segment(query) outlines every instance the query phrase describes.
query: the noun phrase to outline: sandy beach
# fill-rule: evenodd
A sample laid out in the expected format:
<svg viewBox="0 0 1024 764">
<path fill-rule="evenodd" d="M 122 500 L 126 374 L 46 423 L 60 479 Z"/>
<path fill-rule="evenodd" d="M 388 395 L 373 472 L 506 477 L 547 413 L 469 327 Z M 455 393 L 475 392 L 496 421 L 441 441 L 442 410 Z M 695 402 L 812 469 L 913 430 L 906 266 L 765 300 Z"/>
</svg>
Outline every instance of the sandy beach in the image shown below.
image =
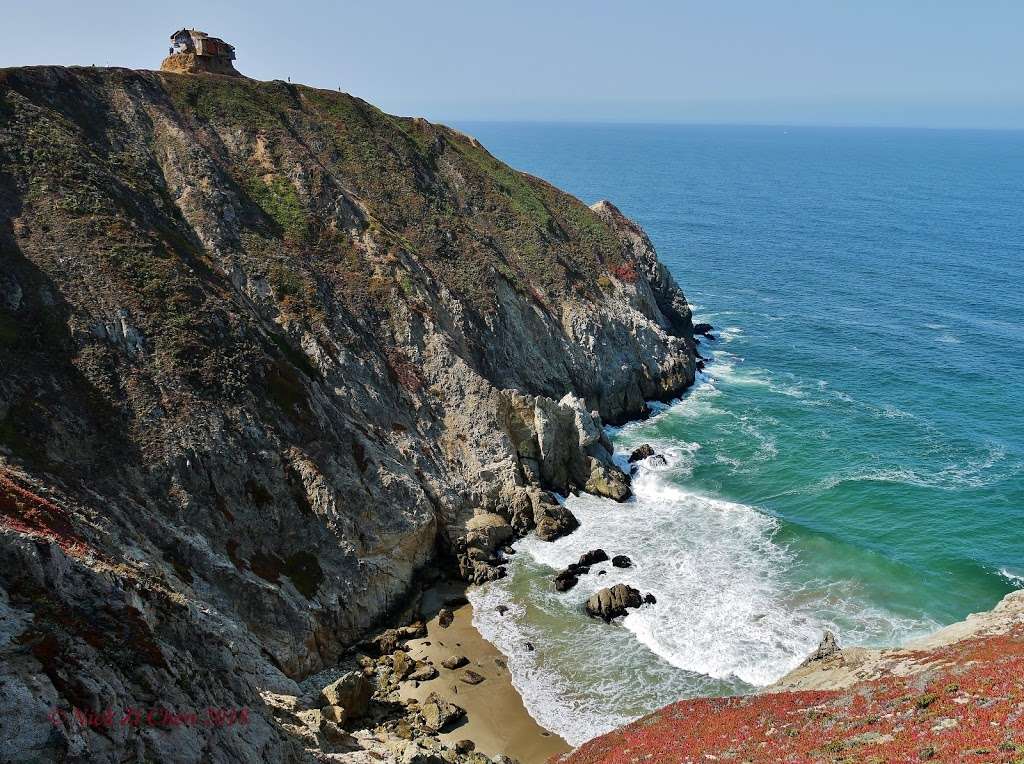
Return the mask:
<svg viewBox="0 0 1024 764">
<path fill-rule="evenodd" d="M 570 747 L 563 739 L 542 728 L 527 712 L 519 694 L 513 685 L 502 654 L 472 626 L 472 604 L 464 604 L 448 607 L 454 614 L 454 621 L 445 629 L 438 622 L 438 612 L 445 602 L 460 598 L 465 591 L 457 584 L 443 584 L 425 593 L 421 611 L 427 619 L 427 637 L 408 641 L 409 654 L 417 660 L 430 661 L 440 674 L 434 679 L 423 682 L 403 682 L 402 697 L 422 699 L 434 692 L 467 710 L 467 718 L 453 729 L 442 734 L 440 739 L 451 744 L 464 739 L 473 740 L 478 751 L 490 756 L 505 754 L 525 764 L 540 764 L 553 755 L 569 751 Z M 464 666 L 450 671 L 442 666 L 443 659 L 460 655 L 469 659 Z M 485 678 L 474 686 L 461 680 L 468 669 Z"/>
</svg>

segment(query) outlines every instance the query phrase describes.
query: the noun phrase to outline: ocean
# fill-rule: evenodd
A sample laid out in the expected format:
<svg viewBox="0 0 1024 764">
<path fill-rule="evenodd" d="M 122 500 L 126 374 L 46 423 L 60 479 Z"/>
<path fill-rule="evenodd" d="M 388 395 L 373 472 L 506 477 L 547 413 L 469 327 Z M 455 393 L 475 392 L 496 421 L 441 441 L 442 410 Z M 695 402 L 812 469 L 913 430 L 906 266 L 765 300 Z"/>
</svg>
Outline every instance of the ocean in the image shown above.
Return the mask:
<svg viewBox="0 0 1024 764">
<path fill-rule="evenodd" d="M 645 228 L 694 307 L 695 320 L 713 323 L 717 339 L 700 347 L 714 361 L 684 398 L 611 433 L 620 456 L 644 442 L 669 458 L 665 467 L 643 467 L 634 480 L 635 500 L 620 504 L 583 495 L 566 500 L 583 525 L 576 533 L 551 544 L 528 538 L 518 542 L 508 578 L 473 592 L 476 626 L 508 656 L 514 682 L 536 720 L 576 744 L 681 697 L 750 692 L 781 677 L 817 645 L 825 628 L 835 631 L 842 645 L 893 645 L 992 606 L 1024 579 L 1024 132 L 685 126 L 456 123 L 508 164 L 548 180 L 588 203 L 607 197 Z M 580 604 L 597 588 L 621 581 L 653 593 L 658 600 L 611 626 L 586 618 Z M 590 548 L 632 557 L 630 570 L 598 566 L 567 594 L 553 591 L 552 574 Z"/>
</svg>

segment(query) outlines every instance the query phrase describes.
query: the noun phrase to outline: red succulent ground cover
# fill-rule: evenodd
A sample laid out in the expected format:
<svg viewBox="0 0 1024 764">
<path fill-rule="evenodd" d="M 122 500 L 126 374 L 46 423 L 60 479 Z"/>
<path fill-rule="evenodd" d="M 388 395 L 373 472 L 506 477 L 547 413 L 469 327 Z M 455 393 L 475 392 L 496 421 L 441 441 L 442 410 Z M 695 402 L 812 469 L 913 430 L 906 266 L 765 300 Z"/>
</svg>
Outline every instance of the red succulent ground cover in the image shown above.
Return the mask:
<svg viewBox="0 0 1024 764">
<path fill-rule="evenodd" d="M 0 525 L 19 532 L 53 541 L 58 544 L 65 553 L 74 556 L 80 556 L 86 552 L 88 547 L 84 540 L 76 533 L 68 517 L 67 512 L 52 502 L 39 496 L 20 486 L 6 474 L 0 471 Z"/>
<path fill-rule="evenodd" d="M 1024 764 L 1024 627 L 1023 623 L 1002 635 L 973 638 L 931 651 L 906 653 L 914 663 L 926 665 L 922 672 L 904 677 L 890 675 L 836 691 L 798 691 L 741 697 L 682 700 L 591 742 L 557 760 L 563 764 L 679 763 L 724 761 L 745 762 L 973 762 L 1010 762 Z"/>
<path fill-rule="evenodd" d="M 637 279 L 636 271 L 634 265 L 630 262 L 626 262 L 613 268 L 612 269 L 613 274 L 622 281 L 629 283 L 635 283 Z"/>
</svg>

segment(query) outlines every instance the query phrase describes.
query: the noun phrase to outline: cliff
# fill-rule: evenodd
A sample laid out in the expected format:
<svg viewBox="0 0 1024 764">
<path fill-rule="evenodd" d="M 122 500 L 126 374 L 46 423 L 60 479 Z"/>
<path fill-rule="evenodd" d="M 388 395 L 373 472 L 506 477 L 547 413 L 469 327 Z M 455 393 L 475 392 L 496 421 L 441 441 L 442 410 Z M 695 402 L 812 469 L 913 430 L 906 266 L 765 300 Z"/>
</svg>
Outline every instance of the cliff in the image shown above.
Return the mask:
<svg viewBox="0 0 1024 764">
<path fill-rule="evenodd" d="M 930 636 L 895 649 L 824 649 L 760 695 L 726 698 L 704 698 L 680 701 L 588 743 L 558 760 L 564 764 L 611 764 L 646 760 L 667 764 L 723 760 L 746 762 L 1024 762 L 1024 591 L 1010 593 L 993 611 L 973 615 Z"/>
<path fill-rule="evenodd" d="M 502 575 L 500 545 L 535 528 L 546 538 L 571 530 L 574 520 L 547 491 L 591 490 L 622 499 L 629 481 L 613 464 L 600 425 L 645 414 L 645 400 L 674 397 L 694 381 L 694 348 L 689 307 L 643 233 L 607 202 L 592 209 L 540 180 L 510 169 L 469 136 L 422 120 L 393 117 L 350 95 L 275 82 L 112 69 L 38 67 L 0 72 L 0 759 L 139 760 L 299 760 L 306 747 L 280 724 L 267 697 L 302 695 L 296 682 L 336 662 L 343 651 L 408 604 L 422 572 L 449 565 L 474 581 Z M 157 708 L 189 710 L 248 708 L 246 725 L 78 723 L 62 713 Z"/>
</svg>

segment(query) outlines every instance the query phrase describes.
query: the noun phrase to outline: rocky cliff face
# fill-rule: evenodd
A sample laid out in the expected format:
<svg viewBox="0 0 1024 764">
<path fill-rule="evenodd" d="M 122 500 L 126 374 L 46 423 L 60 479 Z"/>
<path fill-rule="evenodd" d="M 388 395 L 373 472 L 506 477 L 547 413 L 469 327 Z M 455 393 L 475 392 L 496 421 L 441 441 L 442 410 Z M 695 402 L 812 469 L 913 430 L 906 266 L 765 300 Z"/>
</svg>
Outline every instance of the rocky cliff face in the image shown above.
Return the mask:
<svg viewBox="0 0 1024 764">
<path fill-rule="evenodd" d="M 270 692 L 298 694 L 295 682 L 325 666 L 406 601 L 417 571 L 450 558 L 470 580 L 501 575 L 499 547 L 514 533 L 567 533 L 575 521 L 547 491 L 590 490 L 625 499 L 629 481 L 613 464 L 600 426 L 644 414 L 646 400 L 675 396 L 694 380 L 694 346 L 687 302 L 642 232 L 607 202 L 590 208 L 542 181 L 505 167 L 472 138 L 425 121 L 392 117 L 349 95 L 274 82 L 124 70 L 45 68 L 0 70 L 0 734 L 2 757 L 290 760 L 302 754 L 260 699 Z M 154 708 L 251 708 L 248 724 L 156 729 L 66 723 L 54 710 Z"/>
</svg>

